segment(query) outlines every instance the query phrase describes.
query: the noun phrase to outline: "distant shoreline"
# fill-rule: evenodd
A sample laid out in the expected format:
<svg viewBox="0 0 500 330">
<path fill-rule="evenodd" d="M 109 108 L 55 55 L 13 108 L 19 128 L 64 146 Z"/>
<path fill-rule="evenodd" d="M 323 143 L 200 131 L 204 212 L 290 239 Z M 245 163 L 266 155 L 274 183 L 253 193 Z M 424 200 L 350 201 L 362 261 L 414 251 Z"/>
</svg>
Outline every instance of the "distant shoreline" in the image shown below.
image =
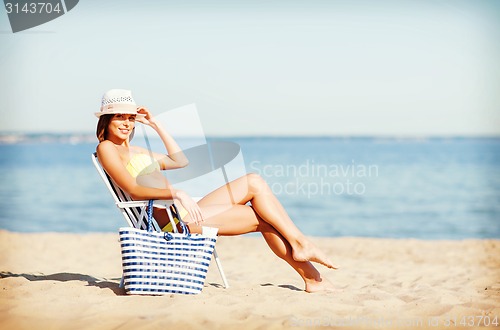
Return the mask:
<svg viewBox="0 0 500 330">
<path fill-rule="evenodd" d="M 384 141 L 413 141 L 417 142 L 434 141 L 479 140 L 500 140 L 500 136 L 496 135 L 473 136 L 461 135 L 421 135 L 423 136 L 415 135 L 402 136 L 392 135 L 335 135 L 288 135 L 278 136 L 274 135 L 238 136 L 207 136 L 207 140 L 234 139 L 238 140 L 253 139 L 330 139 L 343 141 L 348 140 L 352 140 L 357 141 L 361 140 Z M 46 133 L 42 132 L 38 133 L 18 133 L 0 132 L 0 145 L 5 144 L 40 143 L 67 143 L 71 144 L 90 143 L 98 143 L 97 139 L 94 133 Z M 188 139 L 190 137 L 181 137 Z"/>
</svg>

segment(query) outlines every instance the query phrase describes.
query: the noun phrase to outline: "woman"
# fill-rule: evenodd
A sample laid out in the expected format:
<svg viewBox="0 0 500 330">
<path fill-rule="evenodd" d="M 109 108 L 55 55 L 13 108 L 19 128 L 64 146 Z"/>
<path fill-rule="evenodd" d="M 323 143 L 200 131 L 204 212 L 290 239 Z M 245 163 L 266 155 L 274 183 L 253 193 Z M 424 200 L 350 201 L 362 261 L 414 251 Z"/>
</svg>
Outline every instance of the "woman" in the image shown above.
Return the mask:
<svg viewBox="0 0 500 330">
<path fill-rule="evenodd" d="M 260 232 L 273 252 L 294 268 L 304 281 L 306 292 L 333 291 L 331 283 L 324 279 L 311 262 L 319 263 L 329 268 L 335 268 L 327 257 L 300 232 L 264 180 L 258 174 L 249 174 L 235 180 L 213 191 L 204 197 L 197 203 L 184 191 L 173 188 L 159 171 L 185 167 L 189 162 L 173 138 L 155 119 L 146 107 L 137 107 L 129 90 L 110 90 L 103 97 L 101 111 L 95 114 L 99 117 L 96 134 L 99 140 L 97 148 L 98 159 L 105 170 L 117 184 L 134 199 L 142 200 L 151 199 L 173 199 L 179 207 L 182 218 L 187 224 L 191 232 L 201 233 L 201 225 L 219 227 L 219 235 L 238 235 L 251 232 Z M 157 132 L 166 149 L 167 155 L 151 153 L 148 150 L 130 145 L 130 140 L 137 121 L 149 126 Z M 165 210 L 154 209 L 154 217 L 160 226 L 166 230 L 171 229 Z"/>
</svg>

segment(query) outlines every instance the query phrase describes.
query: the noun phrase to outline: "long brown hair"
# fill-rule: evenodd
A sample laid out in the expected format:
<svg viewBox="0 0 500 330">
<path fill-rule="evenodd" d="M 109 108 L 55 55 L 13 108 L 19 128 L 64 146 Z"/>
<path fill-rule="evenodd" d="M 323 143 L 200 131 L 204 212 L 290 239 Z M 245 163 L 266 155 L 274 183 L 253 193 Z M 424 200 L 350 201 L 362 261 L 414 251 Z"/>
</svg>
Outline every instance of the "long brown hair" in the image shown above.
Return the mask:
<svg viewBox="0 0 500 330">
<path fill-rule="evenodd" d="M 107 114 L 105 115 L 101 115 L 98 122 L 96 130 L 96 135 L 99 141 L 100 142 L 101 142 L 107 139 L 108 133 L 108 126 L 114 115 L 112 114 Z"/>
</svg>

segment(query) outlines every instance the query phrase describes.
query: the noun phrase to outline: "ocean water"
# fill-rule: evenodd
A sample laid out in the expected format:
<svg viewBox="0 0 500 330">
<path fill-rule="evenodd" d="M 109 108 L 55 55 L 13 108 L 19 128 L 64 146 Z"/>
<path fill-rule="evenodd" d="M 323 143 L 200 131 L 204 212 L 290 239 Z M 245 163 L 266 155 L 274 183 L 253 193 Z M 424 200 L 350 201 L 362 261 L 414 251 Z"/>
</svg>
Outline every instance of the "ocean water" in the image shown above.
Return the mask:
<svg viewBox="0 0 500 330">
<path fill-rule="evenodd" d="M 367 138 L 224 138 L 240 145 L 245 171 L 259 173 L 266 180 L 299 228 L 308 235 L 334 237 L 347 236 L 435 239 L 500 238 L 500 139 L 473 138 L 395 139 Z M 53 143 L 38 143 L 0 144 L 0 229 L 34 232 L 116 232 L 125 222 L 93 166 L 90 156 L 95 149 L 95 143 Z"/>
</svg>

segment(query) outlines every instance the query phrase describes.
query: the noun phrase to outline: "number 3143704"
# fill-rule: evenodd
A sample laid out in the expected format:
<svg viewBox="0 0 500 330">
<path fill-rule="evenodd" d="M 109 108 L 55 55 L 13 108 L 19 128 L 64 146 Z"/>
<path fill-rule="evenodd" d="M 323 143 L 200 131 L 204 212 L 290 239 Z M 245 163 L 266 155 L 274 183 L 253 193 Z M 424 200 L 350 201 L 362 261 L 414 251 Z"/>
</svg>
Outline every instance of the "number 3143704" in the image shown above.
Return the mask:
<svg viewBox="0 0 500 330">
<path fill-rule="evenodd" d="M 8 14 L 14 13 L 15 14 L 23 13 L 26 14 L 40 14 L 60 13 L 62 10 L 59 2 L 54 5 L 52 3 L 36 2 L 29 3 L 25 3 L 20 5 L 19 3 L 5 3 L 5 7 Z"/>
<path fill-rule="evenodd" d="M 499 323 L 498 316 L 491 317 L 489 316 L 464 316 L 459 318 L 449 318 L 444 320 L 444 326 L 457 327 L 457 326 L 464 327 L 493 326 L 498 327 Z"/>
</svg>

